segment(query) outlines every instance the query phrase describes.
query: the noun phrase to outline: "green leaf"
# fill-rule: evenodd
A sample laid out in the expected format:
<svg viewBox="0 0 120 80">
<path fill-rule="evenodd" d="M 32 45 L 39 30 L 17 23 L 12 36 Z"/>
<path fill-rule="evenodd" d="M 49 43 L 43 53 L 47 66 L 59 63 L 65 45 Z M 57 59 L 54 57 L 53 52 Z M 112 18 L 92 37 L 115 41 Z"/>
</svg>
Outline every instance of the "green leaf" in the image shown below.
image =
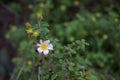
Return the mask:
<svg viewBox="0 0 120 80">
<path fill-rule="evenodd" d="M 56 52 L 53 56 L 56 58 L 62 58 L 63 56 L 63 54 L 57 53 Z"/>
<path fill-rule="evenodd" d="M 41 26 L 44 27 L 49 27 L 49 24 L 46 22 L 41 22 Z"/>
<path fill-rule="evenodd" d="M 52 74 L 51 80 L 56 80 L 57 76 L 57 74 L 53 75 Z"/>
<path fill-rule="evenodd" d="M 47 28 L 43 28 L 40 34 L 41 39 L 42 38 L 45 38 L 47 33 L 49 32 L 49 29 Z"/>
</svg>

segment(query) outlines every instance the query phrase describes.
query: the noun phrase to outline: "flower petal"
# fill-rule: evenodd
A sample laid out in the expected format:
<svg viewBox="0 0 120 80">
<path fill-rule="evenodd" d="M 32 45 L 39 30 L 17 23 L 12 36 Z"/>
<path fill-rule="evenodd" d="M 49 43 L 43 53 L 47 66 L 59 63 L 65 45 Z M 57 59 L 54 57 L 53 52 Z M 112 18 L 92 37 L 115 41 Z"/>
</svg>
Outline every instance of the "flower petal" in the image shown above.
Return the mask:
<svg viewBox="0 0 120 80">
<path fill-rule="evenodd" d="M 49 50 L 53 50 L 53 45 L 51 44 L 49 44 L 48 47 Z"/>
<path fill-rule="evenodd" d="M 44 40 L 44 43 L 49 44 L 50 42 L 50 40 L 46 40 L 45 42 Z"/>
<path fill-rule="evenodd" d="M 41 47 L 37 48 L 37 51 L 40 53 L 42 53 L 42 49 L 40 48 Z"/>
<path fill-rule="evenodd" d="M 38 43 L 35 45 L 39 47 L 42 45 Z"/>
<path fill-rule="evenodd" d="M 44 50 L 43 53 L 45 55 L 47 55 L 49 52 L 49 50 Z"/>
<path fill-rule="evenodd" d="M 42 42 L 44 41 L 40 39 L 40 44 L 44 43 Z"/>
</svg>

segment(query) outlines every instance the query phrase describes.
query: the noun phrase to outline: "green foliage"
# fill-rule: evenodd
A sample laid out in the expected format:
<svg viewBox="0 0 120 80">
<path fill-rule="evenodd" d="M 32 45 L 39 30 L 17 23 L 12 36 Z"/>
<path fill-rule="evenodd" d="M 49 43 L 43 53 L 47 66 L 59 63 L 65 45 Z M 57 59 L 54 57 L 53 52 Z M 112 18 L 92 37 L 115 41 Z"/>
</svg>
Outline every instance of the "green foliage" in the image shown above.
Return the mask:
<svg viewBox="0 0 120 80">
<path fill-rule="evenodd" d="M 120 16 L 118 11 L 120 6 L 116 5 L 113 5 L 113 7 L 109 6 L 108 7 L 103 4 L 101 11 L 101 6 L 96 6 L 93 11 L 90 9 L 89 11 L 85 9 L 85 5 L 87 1 L 71 0 L 68 1 L 64 0 L 57 0 L 53 2 L 49 1 L 38 2 L 38 4 L 34 5 L 33 4 L 34 8 L 31 13 L 30 16 L 30 23 L 25 26 L 25 27 L 18 29 L 14 30 L 11 28 L 6 34 L 6 38 L 10 40 L 12 43 L 17 45 L 16 48 L 18 49 L 19 55 L 17 58 L 13 59 L 16 65 L 16 68 L 13 76 L 15 80 L 17 77 L 18 79 L 19 80 L 37 80 L 38 70 L 38 64 L 40 64 L 42 73 L 41 76 L 42 80 L 108 80 L 113 79 L 118 80 L 120 79 L 119 74 L 120 76 L 120 66 L 119 62 L 120 56 L 120 38 L 119 40 L 120 34 L 120 29 L 119 16 Z M 36 48 L 36 44 L 32 44 L 35 42 L 39 42 L 40 39 L 46 40 L 50 40 L 54 47 L 54 51 L 50 51 L 48 55 L 46 56 L 39 56 L 37 52 L 35 52 Z M 72 11 L 72 9 L 76 9 L 78 11 Z M 113 9 L 115 7 L 116 11 Z"/>
<path fill-rule="evenodd" d="M 10 74 L 8 73 L 12 73 L 13 67 L 13 65 L 10 61 L 9 55 L 7 53 L 9 52 L 5 51 L 7 50 L 3 48 L 2 50 L 1 48 L 0 55 L 0 64 L 1 62 L 0 67 L 0 75 L 4 76 Z"/>
<path fill-rule="evenodd" d="M 27 76 L 25 77 L 30 76 L 30 80 L 32 78 L 34 79 L 36 77 L 37 73 L 34 73 L 33 77 L 31 77 L 32 72 L 36 72 L 37 67 L 36 67 L 39 62 L 39 60 L 42 60 L 41 65 L 42 65 L 41 70 L 42 68 L 42 80 L 51 79 L 49 80 L 62 79 L 67 79 L 69 80 L 70 78 L 74 80 L 75 79 L 78 77 L 82 77 L 86 76 L 82 74 L 85 74 L 84 69 L 86 63 L 79 61 L 80 58 L 84 61 L 84 57 L 83 60 L 81 57 L 82 54 L 85 50 L 85 45 L 88 45 L 88 42 L 87 44 L 83 38 L 80 42 L 80 40 L 77 41 L 67 45 L 66 46 L 61 44 L 57 39 L 51 40 L 53 42 L 54 48 L 54 53 L 50 52 L 51 53 L 47 56 L 38 56 L 38 55 L 35 51 L 35 45 L 33 45 L 33 41 L 36 40 L 32 38 L 33 39 L 28 40 L 28 39 L 21 41 L 20 42 L 19 49 L 18 47 L 19 53 L 19 57 L 14 60 L 16 63 L 17 61 L 17 69 L 18 69 L 15 73 L 15 76 L 18 76 L 17 73 L 19 74 L 19 70 L 21 71 L 21 66 L 22 68 L 22 73 L 19 77 L 20 80 L 24 79 L 23 75 L 24 76 L 25 75 Z M 48 28 L 42 28 L 40 35 L 45 35 L 45 32 L 46 34 Z M 46 39 L 39 36 L 35 39 L 41 38 L 38 40 L 42 39 Z M 34 27 L 31 29 L 35 30 L 34 29 L 38 28 L 39 31 L 39 27 Z M 40 57 L 37 59 L 35 58 Z M 75 58 L 72 58 L 73 57 Z M 34 68 L 36 69 L 33 69 Z"/>
</svg>

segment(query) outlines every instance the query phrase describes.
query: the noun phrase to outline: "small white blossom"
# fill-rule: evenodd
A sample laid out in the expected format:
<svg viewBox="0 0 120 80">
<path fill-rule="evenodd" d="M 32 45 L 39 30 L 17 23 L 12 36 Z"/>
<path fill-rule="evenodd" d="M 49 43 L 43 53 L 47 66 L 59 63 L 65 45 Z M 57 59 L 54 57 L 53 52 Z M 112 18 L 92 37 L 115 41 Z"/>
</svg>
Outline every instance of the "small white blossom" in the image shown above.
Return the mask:
<svg viewBox="0 0 120 80">
<path fill-rule="evenodd" d="M 38 42 L 37 44 L 37 48 L 38 46 L 37 51 L 40 53 L 38 54 L 44 53 L 42 54 L 47 55 L 49 52 L 49 50 L 53 50 L 53 46 L 50 42 L 50 40 L 42 41 L 41 39 L 39 44 Z"/>
</svg>

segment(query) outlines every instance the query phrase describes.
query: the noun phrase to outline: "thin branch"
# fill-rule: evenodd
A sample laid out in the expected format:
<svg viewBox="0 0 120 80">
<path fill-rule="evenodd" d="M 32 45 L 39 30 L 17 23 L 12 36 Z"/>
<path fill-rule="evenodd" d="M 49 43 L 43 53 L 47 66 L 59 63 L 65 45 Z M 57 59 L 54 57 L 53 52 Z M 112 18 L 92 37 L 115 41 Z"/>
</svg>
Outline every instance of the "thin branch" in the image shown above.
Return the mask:
<svg viewBox="0 0 120 80">
<path fill-rule="evenodd" d="M 7 10 L 11 13 L 15 15 L 15 22 L 17 26 L 19 22 L 18 20 L 20 17 L 16 12 L 7 6 L 5 5 L 1 2 L 0 1 L 0 6 L 1 6 Z"/>
<path fill-rule="evenodd" d="M 13 14 L 16 14 L 14 15 L 18 16 L 17 13 L 5 5 L 1 2 L 0 1 L 0 5 L 6 9 Z"/>
<path fill-rule="evenodd" d="M 17 74 L 16 80 L 18 80 L 25 66 L 25 62 L 24 61 L 23 65 L 19 71 L 18 76 Z"/>
</svg>

